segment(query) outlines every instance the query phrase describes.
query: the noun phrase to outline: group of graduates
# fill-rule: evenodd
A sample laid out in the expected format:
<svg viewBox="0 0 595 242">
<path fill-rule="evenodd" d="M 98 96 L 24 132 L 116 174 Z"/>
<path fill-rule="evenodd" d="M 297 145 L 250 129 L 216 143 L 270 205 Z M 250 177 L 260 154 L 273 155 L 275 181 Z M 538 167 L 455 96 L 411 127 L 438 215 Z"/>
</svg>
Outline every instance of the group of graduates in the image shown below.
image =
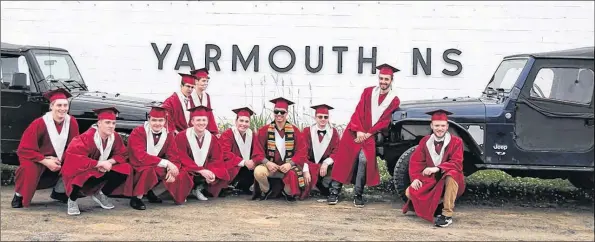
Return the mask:
<svg viewBox="0 0 595 242">
<path fill-rule="evenodd" d="M 255 114 L 249 107 L 233 109 L 237 115 L 235 125 L 220 134 L 214 118 L 210 97 L 205 91 L 210 78 L 205 68 L 181 75 L 180 91 L 176 92 L 161 104 L 151 106 L 147 122 L 131 131 L 127 146 L 115 129 L 119 111 L 113 107 L 94 109 L 98 122 L 80 135 L 76 119 L 68 114 L 70 93 L 63 89 L 57 89 L 43 94 L 50 101 L 50 111 L 32 122 L 23 134 L 17 153 L 21 164 L 16 172 L 15 193 L 12 202 L 12 208 L 29 207 L 36 190 L 54 187 L 50 197 L 67 204 L 67 214 L 80 215 L 77 199 L 89 196 L 104 209 L 115 208 L 107 195 L 130 197 L 130 207 L 140 210 L 147 209 L 141 198 L 146 197 L 149 203 L 163 203 L 162 199 L 153 191 L 160 186 L 169 192 L 175 204 L 183 204 L 191 194 L 201 201 L 224 196 L 230 189 L 251 194 L 254 201 L 283 197 L 288 201 L 305 200 L 315 189 L 325 197 L 328 204 L 337 204 L 343 184 L 354 184 L 354 207 L 364 207 L 364 186 L 377 186 L 381 182 L 376 160 L 376 134 L 387 131 L 391 115 L 401 104 L 392 85 L 394 74 L 400 70 L 387 64 L 378 66 L 378 85 L 365 88 L 342 136 L 329 122 L 329 111 L 334 108 L 325 104 L 314 106 L 316 123 L 302 130 L 287 121 L 289 107 L 293 102 L 282 97 L 274 99 L 273 121 L 254 131 L 250 129 L 250 117 Z M 462 174 L 462 140 L 448 132 L 448 111 L 437 110 L 428 113 L 432 118 L 432 134 L 423 138 L 410 160 L 409 167 L 412 184 L 405 192 L 409 200 L 403 207 L 403 213 L 413 209 L 417 215 L 442 227 L 448 226 L 452 221 L 454 202 L 464 191 L 464 178 Z"/>
</svg>

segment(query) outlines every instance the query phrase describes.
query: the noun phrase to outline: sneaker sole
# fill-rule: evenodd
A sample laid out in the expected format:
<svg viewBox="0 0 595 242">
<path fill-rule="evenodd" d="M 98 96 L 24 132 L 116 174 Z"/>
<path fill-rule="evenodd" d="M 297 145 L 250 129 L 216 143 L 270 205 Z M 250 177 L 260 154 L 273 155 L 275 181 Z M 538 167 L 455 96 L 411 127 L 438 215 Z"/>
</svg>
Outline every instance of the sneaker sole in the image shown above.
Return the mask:
<svg viewBox="0 0 595 242">
<path fill-rule="evenodd" d="M 80 211 L 77 213 L 75 213 L 67 212 L 68 215 L 80 215 Z"/>
<path fill-rule="evenodd" d="M 438 227 L 448 227 L 451 223 L 452 225 L 452 221 L 448 222 L 446 223 L 448 224 L 442 225 L 435 225 Z"/>
<path fill-rule="evenodd" d="M 356 206 L 355 201 L 354 199 L 353 203 L 356 208 L 362 208 L 365 206 L 363 205 L 357 205 Z"/>
<path fill-rule="evenodd" d="M 102 204 L 96 197 L 92 196 L 92 200 L 93 200 L 97 203 L 104 209 L 112 209 L 116 206 L 113 206 L 109 207 Z"/>
</svg>

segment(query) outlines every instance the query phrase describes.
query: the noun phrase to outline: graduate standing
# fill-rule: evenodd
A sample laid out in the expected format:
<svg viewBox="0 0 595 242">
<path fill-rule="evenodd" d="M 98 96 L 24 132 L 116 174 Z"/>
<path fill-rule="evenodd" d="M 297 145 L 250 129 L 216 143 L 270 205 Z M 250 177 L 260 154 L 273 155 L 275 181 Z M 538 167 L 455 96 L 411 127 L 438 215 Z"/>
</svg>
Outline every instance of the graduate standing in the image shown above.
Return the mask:
<svg viewBox="0 0 595 242">
<path fill-rule="evenodd" d="M 191 96 L 192 93 L 195 86 L 196 77 L 192 75 L 180 73 L 179 74 L 182 78 L 180 85 L 180 92 L 175 92 L 163 102 L 163 106 L 168 111 L 167 122 L 167 126 L 168 132 L 174 133 L 176 135 L 190 126 L 190 113 L 189 109 L 193 108 L 196 105 Z"/>
<path fill-rule="evenodd" d="M 208 121 L 207 130 L 212 134 L 217 136 L 217 138 L 220 138 L 218 127 L 212 109 L 212 104 L 210 96 L 206 91 L 206 89 L 210 80 L 209 73 L 206 68 L 196 69 L 190 72 L 196 78 L 195 87 L 195 91 L 191 93 L 194 103 L 198 106 L 205 106 L 210 109 L 207 113 Z"/>
<path fill-rule="evenodd" d="M 374 138 L 376 134 L 387 128 L 390 122 L 391 114 L 400 106 L 400 101 L 396 94 L 396 90 L 392 88 L 394 73 L 400 71 L 386 63 L 377 67 L 379 71 L 378 77 L 379 81 L 378 86 L 374 86 L 365 88 L 362 94 L 354 112 L 340 140 L 339 149 L 332 172 L 333 183 L 350 184 L 354 184 L 354 206 L 363 208 L 364 204 L 363 196 L 364 186 L 376 186 L 381 182 L 376 160 L 376 142 Z M 338 184 L 331 184 L 331 194 L 329 204 L 336 204 L 342 185 Z"/>
</svg>

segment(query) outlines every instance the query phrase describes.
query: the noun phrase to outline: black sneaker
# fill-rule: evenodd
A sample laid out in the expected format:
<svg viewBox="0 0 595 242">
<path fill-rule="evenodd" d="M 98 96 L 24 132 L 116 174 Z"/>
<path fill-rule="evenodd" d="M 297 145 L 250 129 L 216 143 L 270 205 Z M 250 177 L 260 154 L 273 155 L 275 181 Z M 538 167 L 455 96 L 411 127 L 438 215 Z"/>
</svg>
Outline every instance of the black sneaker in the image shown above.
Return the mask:
<svg viewBox="0 0 595 242">
<path fill-rule="evenodd" d="M 327 203 L 330 205 L 334 205 L 338 203 L 338 195 L 334 194 L 330 194 L 327 199 Z"/>
<path fill-rule="evenodd" d="M 21 208 L 23 207 L 23 203 L 22 202 L 23 198 L 18 196 L 15 194 L 11 203 L 12 208 Z"/>
<path fill-rule="evenodd" d="M 266 192 L 261 192 L 260 198 L 259 199 L 260 201 L 265 200 L 267 200 L 269 196 L 272 192 L 272 189 L 269 190 L 269 191 L 265 193 Z"/>
<path fill-rule="evenodd" d="M 66 204 L 68 200 L 68 196 L 64 193 L 59 193 L 54 190 L 52 190 L 52 192 L 50 196 L 50 198 L 54 199 Z"/>
<path fill-rule="evenodd" d="M 285 191 L 282 191 L 282 195 L 284 196 L 287 201 L 291 202 L 295 202 L 297 199 L 296 200 L 295 196 L 292 195 L 288 195 Z"/>
<path fill-rule="evenodd" d="M 364 207 L 364 203 L 363 196 L 361 195 L 356 195 L 354 198 L 354 206 L 359 208 L 363 208 Z"/>
<path fill-rule="evenodd" d="M 436 217 L 435 224 L 438 227 L 445 227 L 449 226 L 452 222 L 452 217 L 448 217 L 441 214 Z"/>
<path fill-rule="evenodd" d="M 147 196 L 146 196 L 150 204 L 151 203 L 161 203 L 163 202 L 162 199 L 161 199 L 151 190 L 147 192 Z"/>
<path fill-rule="evenodd" d="M 142 200 L 137 197 L 132 197 L 130 200 L 130 206 L 135 209 L 138 210 L 145 210 L 146 208 L 145 204 L 142 201 Z"/>
</svg>

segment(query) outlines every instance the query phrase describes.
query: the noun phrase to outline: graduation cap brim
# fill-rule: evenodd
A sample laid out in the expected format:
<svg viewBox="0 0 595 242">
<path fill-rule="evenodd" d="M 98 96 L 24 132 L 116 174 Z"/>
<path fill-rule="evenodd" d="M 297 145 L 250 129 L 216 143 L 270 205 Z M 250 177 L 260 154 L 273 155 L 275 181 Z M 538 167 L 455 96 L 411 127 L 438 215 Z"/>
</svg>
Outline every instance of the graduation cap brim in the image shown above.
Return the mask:
<svg viewBox="0 0 595 242">
<path fill-rule="evenodd" d="M 189 74 L 181 73 L 177 73 L 182 77 L 188 77 L 190 78 L 197 79 L 196 76 Z"/>
<path fill-rule="evenodd" d="M 209 74 L 209 72 L 207 68 L 199 68 L 201 69 L 192 70 L 189 72 L 193 75 L 194 75 L 199 72 L 206 72 L 204 73 Z"/>
<path fill-rule="evenodd" d="M 62 88 L 58 88 L 53 90 L 45 92 L 43 95 L 47 100 L 52 99 L 53 96 L 57 94 L 62 94 L 67 98 L 73 97 L 72 96 L 66 89 Z"/>
<path fill-rule="evenodd" d="M 105 107 L 107 108 L 103 108 L 93 109 L 91 110 L 97 114 L 99 114 L 105 111 L 111 110 L 112 111 L 116 114 L 120 113 L 120 112 L 117 108 L 113 107 Z"/>
<path fill-rule="evenodd" d="M 440 114 L 442 113 L 448 116 L 448 115 L 452 115 L 453 113 L 446 110 L 440 109 L 436 110 L 435 110 L 427 112 L 425 113 L 431 116 L 435 114 Z"/>
<path fill-rule="evenodd" d="M 253 110 L 252 110 L 248 107 L 243 107 L 241 108 L 233 109 L 232 112 L 235 112 L 233 113 L 238 114 L 242 111 L 247 111 L 250 115 L 251 116 L 255 114 Z"/>
<path fill-rule="evenodd" d="M 287 105 L 291 105 L 295 103 L 282 97 L 279 97 L 271 100 L 270 101 L 270 102 L 275 104 L 280 101 L 285 101 L 283 102 L 287 103 Z"/>
<path fill-rule="evenodd" d="M 376 67 L 377 70 L 381 70 L 386 68 L 390 69 L 393 73 L 399 72 L 400 70 L 388 64 L 382 64 Z"/>
<path fill-rule="evenodd" d="M 321 104 L 319 105 L 311 106 L 311 108 L 316 110 L 317 109 L 321 107 L 325 107 L 329 110 L 333 110 L 334 108 L 326 104 Z"/>
<path fill-rule="evenodd" d="M 190 112 L 203 110 L 208 111 L 212 111 L 212 109 L 205 106 L 198 106 L 188 109 L 189 112 L 190 110 Z"/>
</svg>

